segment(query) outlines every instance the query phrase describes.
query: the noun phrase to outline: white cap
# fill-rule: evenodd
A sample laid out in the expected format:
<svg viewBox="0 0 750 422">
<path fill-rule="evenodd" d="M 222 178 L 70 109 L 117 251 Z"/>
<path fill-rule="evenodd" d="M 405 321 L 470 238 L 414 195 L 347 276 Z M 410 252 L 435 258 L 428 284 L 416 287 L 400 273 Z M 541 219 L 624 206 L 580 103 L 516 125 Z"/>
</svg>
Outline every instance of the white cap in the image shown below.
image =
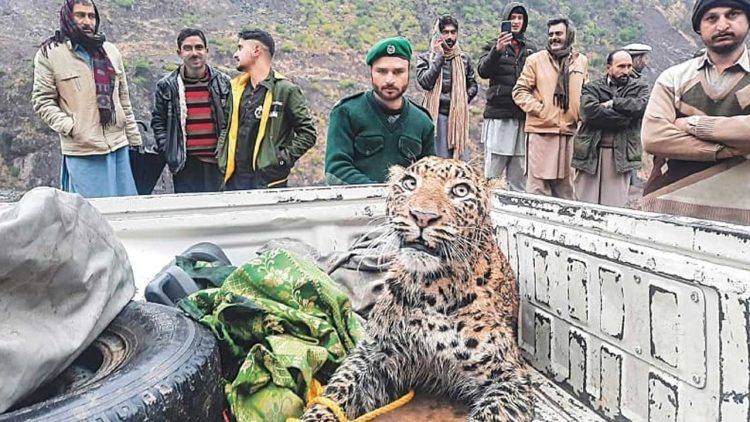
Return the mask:
<svg viewBox="0 0 750 422">
<path fill-rule="evenodd" d="M 652 47 L 648 45 L 636 43 L 632 43 L 623 47 L 623 49 L 630 53 L 632 55 L 639 55 L 648 53 L 652 51 Z"/>
</svg>

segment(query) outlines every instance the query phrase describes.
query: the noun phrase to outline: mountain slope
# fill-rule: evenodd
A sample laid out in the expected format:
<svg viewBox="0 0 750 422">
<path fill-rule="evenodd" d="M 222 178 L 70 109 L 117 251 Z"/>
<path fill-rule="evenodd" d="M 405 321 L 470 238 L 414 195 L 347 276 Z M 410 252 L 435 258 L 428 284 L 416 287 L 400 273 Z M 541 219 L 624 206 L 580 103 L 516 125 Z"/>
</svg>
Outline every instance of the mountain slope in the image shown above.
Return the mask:
<svg viewBox="0 0 750 422">
<path fill-rule="evenodd" d="M 102 16 L 102 28 L 124 54 L 137 118 L 148 120 L 154 81 L 177 65 L 175 38 L 180 29 L 187 26 L 203 28 L 208 35 L 212 62 L 232 72 L 237 30 L 247 27 L 263 27 L 273 34 L 277 43 L 276 67 L 303 87 L 318 125 L 319 139 L 315 148 L 302 159 L 294 172 L 292 185 L 323 184 L 323 157 L 327 113 L 339 97 L 367 88 L 369 84 L 368 70 L 363 63 L 363 55 L 372 42 L 382 37 L 399 34 L 409 37 L 418 52 L 427 48 L 436 16 L 449 12 L 459 19 L 462 46 L 476 61 L 484 44 L 496 36 L 505 0 L 467 0 L 451 3 L 428 0 L 248 0 L 182 1 L 110 0 L 97 3 Z M 0 24 L 6 29 L 0 37 L 0 47 L 5 53 L 0 69 L 0 189 L 24 190 L 39 185 L 58 185 L 60 159 L 59 140 L 33 113 L 29 102 L 33 76 L 33 57 L 39 43 L 53 32 L 57 25 L 60 1 L 34 0 L 15 2 L 0 0 Z M 545 19 L 560 14 L 571 16 L 578 29 L 578 46 L 590 59 L 592 77 L 602 74 L 606 52 L 635 40 L 654 46 L 653 65 L 647 75 L 652 81 L 656 74 L 670 65 L 687 57 L 696 49 L 695 39 L 689 28 L 689 5 L 686 0 L 638 0 L 631 2 L 608 0 L 532 0 L 525 2 L 530 11 L 529 39 L 537 46 L 545 45 Z M 471 107 L 472 140 L 478 141 L 484 90 Z M 413 86 L 409 94 L 419 96 L 419 91 Z"/>
</svg>

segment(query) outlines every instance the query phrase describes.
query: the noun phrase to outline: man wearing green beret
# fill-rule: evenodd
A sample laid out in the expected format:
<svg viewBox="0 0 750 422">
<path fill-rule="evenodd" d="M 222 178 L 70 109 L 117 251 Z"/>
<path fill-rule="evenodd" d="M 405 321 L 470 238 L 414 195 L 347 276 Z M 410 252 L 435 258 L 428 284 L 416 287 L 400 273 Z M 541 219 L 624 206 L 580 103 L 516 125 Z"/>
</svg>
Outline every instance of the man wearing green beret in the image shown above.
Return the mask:
<svg viewBox="0 0 750 422">
<path fill-rule="evenodd" d="M 403 95 L 409 85 L 409 68 L 412 52 L 411 44 L 405 37 L 383 39 L 375 44 L 368 53 L 365 61 L 371 68 L 372 89 L 342 99 L 333 108 L 330 114 L 326 148 L 325 171 L 327 184 L 368 184 L 385 182 L 389 168 L 393 165 L 406 166 L 426 156 L 435 155 L 434 128 L 429 112 Z"/>
</svg>

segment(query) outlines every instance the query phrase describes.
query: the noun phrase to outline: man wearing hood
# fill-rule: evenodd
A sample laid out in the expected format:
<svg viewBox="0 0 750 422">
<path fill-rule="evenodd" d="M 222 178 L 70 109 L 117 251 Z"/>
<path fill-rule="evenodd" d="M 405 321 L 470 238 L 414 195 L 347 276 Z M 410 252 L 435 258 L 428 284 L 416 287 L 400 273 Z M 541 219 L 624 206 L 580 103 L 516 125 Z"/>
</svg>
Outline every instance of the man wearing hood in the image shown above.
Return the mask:
<svg viewBox="0 0 750 422">
<path fill-rule="evenodd" d="M 468 140 L 469 117 L 468 105 L 476 95 L 478 90 L 470 57 L 461 50 L 458 40 L 458 21 L 451 16 L 446 15 L 439 18 L 436 23 L 435 32 L 431 51 L 420 54 L 417 59 L 416 74 L 418 83 L 426 92 L 423 105 L 431 113 L 436 129 L 436 151 L 438 156 L 459 159 L 464 155 Z"/>
<path fill-rule="evenodd" d="M 528 24 L 528 12 L 521 2 L 511 2 L 505 7 L 502 18 L 511 22 L 511 32 L 500 32 L 498 37 L 488 44 L 478 62 L 478 74 L 489 81 L 482 133 L 482 140 L 485 150 L 485 177 L 489 179 L 500 177 L 505 173 L 509 188 L 514 191 L 526 191 L 525 166 L 526 136 L 524 130 L 525 113 L 513 102 L 512 91 L 528 57 L 534 50 L 526 41 L 525 34 Z"/>
<path fill-rule="evenodd" d="M 547 49 L 530 55 L 513 90 L 513 100 L 526 114 L 525 129 L 527 133 L 527 192 L 569 199 L 574 199 L 574 193 L 570 166 L 573 149 L 573 136 L 577 130 L 582 87 L 588 76 L 588 62 L 585 56 L 573 50 L 575 38 L 575 28 L 567 18 L 554 18 L 547 21 L 548 35 Z"/>
<path fill-rule="evenodd" d="M 131 195 L 138 194 L 130 166 L 128 146 L 140 146 L 142 142 L 130 102 L 122 56 L 116 47 L 107 41 L 103 33 L 99 32 L 100 16 L 92 0 L 66 0 L 60 11 L 60 27 L 53 36 L 44 41 L 34 60 L 34 79 L 31 102 L 34 110 L 44 123 L 60 135 L 62 155 L 61 190 L 77 193 L 86 198 Z"/>
<path fill-rule="evenodd" d="M 749 30 L 750 0 L 698 0 L 693 7 L 692 22 L 694 31 L 699 34 L 706 48 L 703 54 L 666 70 L 658 77 L 646 109 L 643 121 L 642 135 L 644 150 L 655 155 L 653 171 L 644 189 L 643 208 L 651 211 L 727 221 L 741 224 L 750 225 L 750 122 L 750 55 L 745 43 Z"/>
</svg>

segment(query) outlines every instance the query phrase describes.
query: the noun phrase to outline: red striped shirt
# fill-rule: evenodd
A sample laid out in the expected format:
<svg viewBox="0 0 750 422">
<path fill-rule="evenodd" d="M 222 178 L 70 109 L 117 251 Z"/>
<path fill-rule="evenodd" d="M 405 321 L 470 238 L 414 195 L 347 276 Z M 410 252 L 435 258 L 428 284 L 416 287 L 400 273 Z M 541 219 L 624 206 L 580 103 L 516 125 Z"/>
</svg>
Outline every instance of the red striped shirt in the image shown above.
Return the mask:
<svg viewBox="0 0 750 422">
<path fill-rule="evenodd" d="M 185 98 L 187 107 L 186 128 L 187 151 L 188 155 L 195 156 L 213 157 L 217 141 L 217 129 L 211 106 L 210 97 L 208 86 L 209 78 L 195 82 L 189 81 L 185 81 Z"/>
</svg>

